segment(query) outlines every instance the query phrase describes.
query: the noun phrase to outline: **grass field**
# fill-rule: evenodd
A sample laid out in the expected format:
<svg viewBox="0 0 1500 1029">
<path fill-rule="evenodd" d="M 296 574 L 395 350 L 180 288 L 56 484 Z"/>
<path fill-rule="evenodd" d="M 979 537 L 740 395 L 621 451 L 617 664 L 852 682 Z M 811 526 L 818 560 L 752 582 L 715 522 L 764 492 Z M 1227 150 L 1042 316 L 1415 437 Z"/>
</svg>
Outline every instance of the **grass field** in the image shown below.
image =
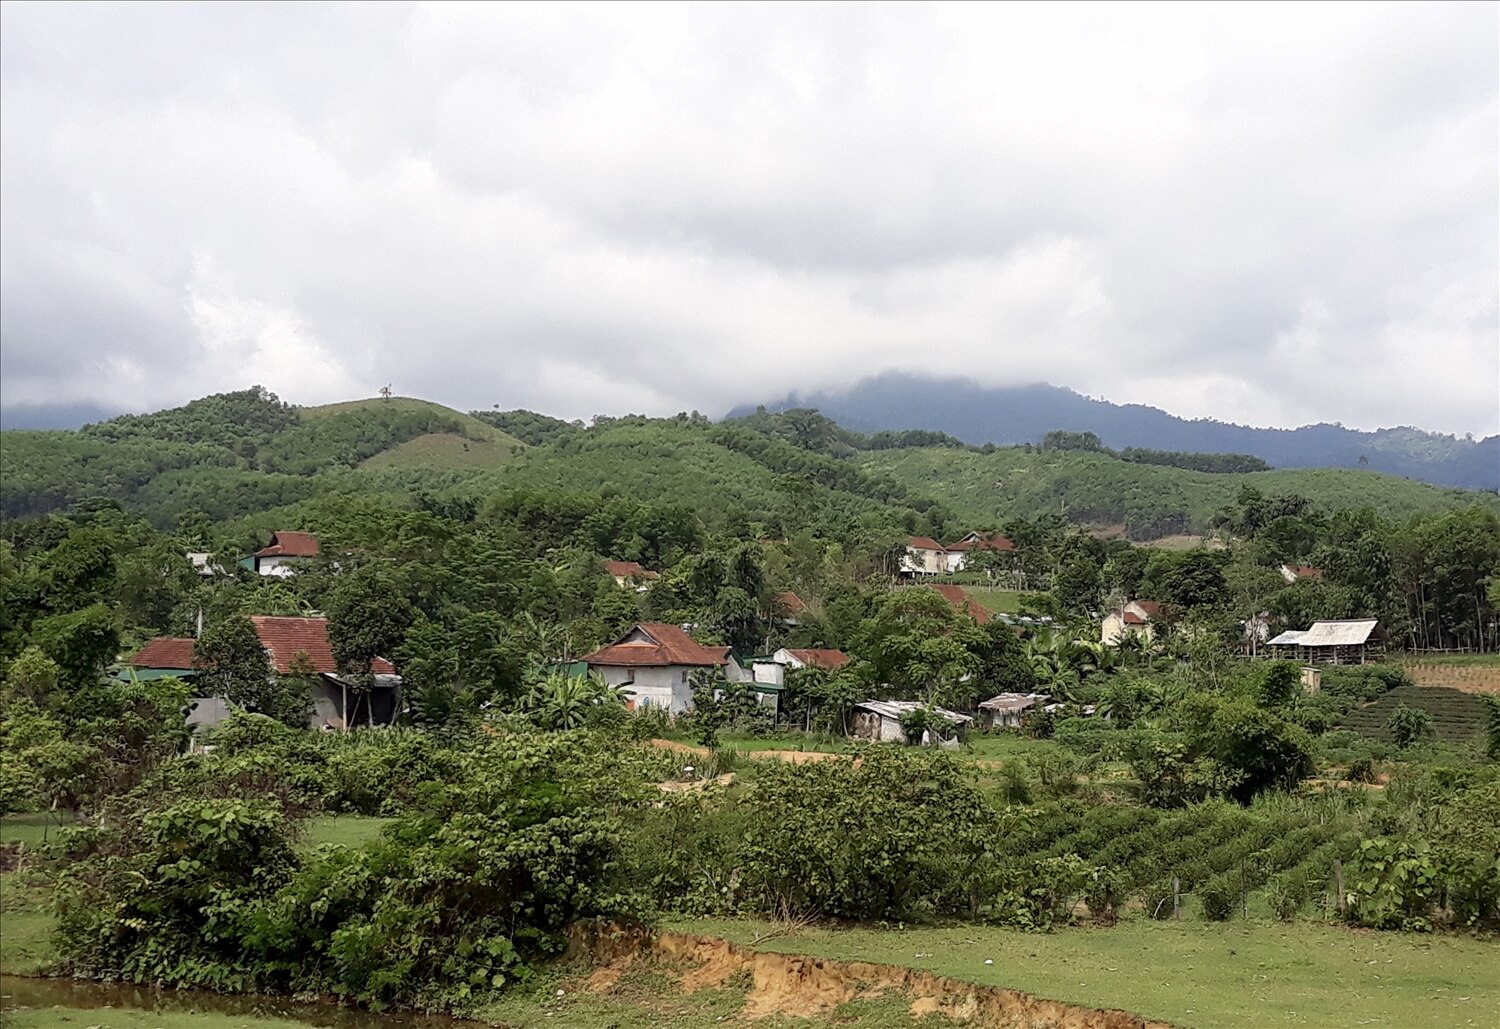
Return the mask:
<svg viewBox="0 0 1500 1029">
<path fill-rule="evenodd" d="M 990 612 L 995 613 L 1016 614 L 1020 613 L 1023 602 L 1029 597 L 1042 595 L 1012 590 L 981 586 L 964 586 L 965 590 Z"/>
<path fill-rule="evenodd" d="M 907 966 L 1092 1007 L 1117 1008 L 1199 1029 L 1261 1029 L 1268 1026 L 1338 1027 L 1361 1026 L 1412 1029 L 1443 1026 L 1495 1026 L 1500 1013 L 1500 944 L 1462 937 L 1353 932 L 1312 923 L 1255 922 L 1237 925 L 1128 921 L 1109 928 L 1073 928 L 1042 934 L 973 926 L 945 928 L 802 928 L 759 943 L 756 949 Z M 692 919 L 671 925 L 675 931 L 713 935 L 745 944 L 771 929 L 765 922 Z"/>
<path fill-rule="evenodd" d="M 302 827 L 301 846 L 308 849 L 323 845 L 336 844 L 359 847 L 378 836 L 381 830 L 391 819 L 357 815 L 345 814 L 341 815 L 323 815 L 310 818 Z"/>
<path fill-rule="evenodd" d="M 9 814 L 0 819 L 0 844 L 22 843 L 29 849 L 36 849 L 48 838 L 54 835 L 60 827 L 71 823 L 71 819 L 64 815 L 49 813 Z"/>
</svg>

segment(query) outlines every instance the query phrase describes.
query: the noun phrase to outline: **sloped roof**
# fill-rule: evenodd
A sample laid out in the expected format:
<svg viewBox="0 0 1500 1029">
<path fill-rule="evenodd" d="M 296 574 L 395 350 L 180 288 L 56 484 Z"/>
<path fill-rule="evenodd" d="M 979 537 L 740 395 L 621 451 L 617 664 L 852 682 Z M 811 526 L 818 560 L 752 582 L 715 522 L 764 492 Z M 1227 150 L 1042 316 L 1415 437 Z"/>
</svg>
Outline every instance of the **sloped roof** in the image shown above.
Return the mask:
<svg viewBox="0 0 1500 1029">
<path fill-rule="evenodd" d="M 946 548 L 930 537 L 911 536 L 907 542 L 907 546 L 912 549 L 927 550 L 932 550 L 942 552 L 946 552 Z"/>
<path fill-rule="evenodd" d="M 786 591 L 775 594 L 774 603 L 777 610 L 785 614 L 792 615 L 799 614 L 807 610 L 807 605 L 795 592 Z"/>
<path fill-rule="evenodd" d="M 269 654 L 274 670 L 281 674 L 291 673 L 293 661 L 299 653 L 305 653 L 311 666 L 316 672 L 332 674 L 338 671 L 327 633 L 328 622 L 326 618 L 251 616 L 250 620 L 255 627 L 262 644 Z M 370 669 L 373 674 L 394 674 L 394 667 L 384 658 L 375 658 Z"/>
<path fill-rule="evenodd" d="M 811 649 L 787 648 L 786 652 L 798 661 L 805 665 L 831 669 L 837 669 L 847 664 L 850 659 L 848 654 L 838 649 Z"/>
<path fill-rule="evenodd" d="M 1281 646 L 1300 645 L 1303 639 L 1306 634 L 1306 630 L 1288 630 L 1267 641 L 1267 645 L 1272 646 Z"/>
<path fill-rule="evenodd" d="M 611 576 L 619 578 L 636 578 L 652 580 L 659 578 L 658 573 L 644 569 L 639 563 L 631 561 L 604 561 L 605 569 Z"/>
<path fill-rule="evenodd" d="M 986 537 L 971 532 L 962 539 L 945 548 L 950 551 L 990 550 L 1010 552 L 1016 549 L 1015 544 L 1007 537 L 999 533 L 994 533 Z"/>
<path fill-rule="evenodd" d="M 271 542 L 267 547 L 255 553 L 254 557 L 316 557 L 320 551 L 317 537 L 309 533 L 290 531 L 280 531 L 272 534 Z"/>
<path fill-rule="evenodd" d="M 645 667 L 684 666 L 711 667 L 725 664 L 729 647 L 710 647 L 700 644 L 679 626 L 663 623 L 640 623 L 613 644 L 578 659 L 592 666 L 623 667 Z"/>
<path fill-rule="evenodd" d="M 1299 642 L 1299 646 L 1310 647 L 1333 646 L 1352 646 L 1366 643 L 1378 625 L 1378 619 L 1360 619 L 1358 620 L 1331 620 L 1314 622 L 1304 634 Z"/>
<path fill-rule="evenodd" d="M 338 671 L 327 633 L 327 618 L 251 616 L 250 620 L 275 672 L 279 674 L 290 674 L 298 653 L 305 653 L 313 670 L 319 673 L 334 674 Z M 129 663 L 137 668 L 192 669 L 196 641 L 192 639 L 162 637 L 151 641 L 131 658 Z M 393 675 L 396 671 L 389 661 L 377 657 L 372 663 L 371 672 L 377 675 Z"/>
<path fill-rule="evenodd" d="M 1002 693 L 982 702 L 977 706 L 981 709 L 997 712 L 1008 712 L 1025 710 L 1046 699 L 1046 695 L 1038 694 Z"/>
<path fill-rule="evenodd" d="M 898 719 L 903 715 L 911 711 L 926 706 L 910 701 L 886 701 L 870 700 L 853 705 L 857 709 L 867 710 L 887 718 Z M 961 714 L 939 707 L 933 707 L 933 712 L 951 724 L 958 725 L 973 721 L 972 716 Z"/>
<path fill-rule="evenodd" d="M 955 608 L 970 615 L 978 624 L 983 624 L 991 620 L 991 614 L 987 609 L 964 590 L 961 586 L 945 584 L 927 584 L 927 588 L 938 592 Z"/>
<path fill-rule="evenodd" d="M 1283 575 L 1293 581 L 1304 578 L 1322 578 L 1323 570 L 1317 567 L 1300 565 L 1295 566 L 1283 564 L 1281 568 Z"/>
<path fill-rule="evenodd" d="M 179 670 L 191 670 L 193 666 L 193 658 L 195 641 L 191 638 L 158 637 L 150 641 L 130 658 L 128 664 L 140 668 Z"/>
</svg>

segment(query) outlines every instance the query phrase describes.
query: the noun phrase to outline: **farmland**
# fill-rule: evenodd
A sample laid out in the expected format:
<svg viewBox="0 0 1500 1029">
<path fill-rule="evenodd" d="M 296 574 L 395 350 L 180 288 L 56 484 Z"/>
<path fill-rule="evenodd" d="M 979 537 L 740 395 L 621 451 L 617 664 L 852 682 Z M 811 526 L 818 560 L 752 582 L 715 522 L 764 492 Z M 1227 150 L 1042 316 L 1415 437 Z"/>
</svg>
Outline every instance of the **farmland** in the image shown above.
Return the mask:
<svg viewBox="0 0 1500 1029">
<path fill-rule="evenodd" d="M 1397 708 L 1403 706 L 1424 710 L 1432 716 L 1433 733 L 1438 740 L 1454 743 L 1466 742 L 1483 732 L 1486 720 L 1484 704 L 1473 694 L 1455 689 L 1433 686 L 1400 686 L 1373 702 L 1350 711 L 1343 720 L 1344 727 L 1378 740 L 1390 740 L 1385 722 Z"/>
</svg>

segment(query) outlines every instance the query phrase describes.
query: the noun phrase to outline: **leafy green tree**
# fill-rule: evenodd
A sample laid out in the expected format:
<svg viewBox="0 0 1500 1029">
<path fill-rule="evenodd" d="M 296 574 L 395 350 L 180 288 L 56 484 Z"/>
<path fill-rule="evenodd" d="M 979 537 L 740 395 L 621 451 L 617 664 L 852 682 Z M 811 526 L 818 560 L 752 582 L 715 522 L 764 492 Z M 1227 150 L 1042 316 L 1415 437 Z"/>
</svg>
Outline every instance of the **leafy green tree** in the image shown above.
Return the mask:
<svg viewBox="0 0 1500 1029">
<path fill-rule="evenodd" d="M 895 699 L 921 700 L 927 703 L 960 703 L 976 687 L 965 680 L 980 669 L 977 653 L 986 637 L 972 619 L 957 612 L 938 592 L 924 589 L 905 589 L 889 594 L 879 605 L 874 615 L 864 621 L 856 635 L 854 649 L 868 665 L 870 683 L 891 687 Z"/>
<path fill-rule="evenodd" d="M 357 676 L 368 676 L 374 659 L 398 653 L 417 612 L 392 577 L 373 567 L 365 566 L 344 576 L 328 598 L 328 633 L 335 660 L 341 672 Z"/>
<path fill-rule="evenodd" d="M 1433 732 L 1431 714 L 1425 710 L 1400 704 L 1392 712 L 1385 724 L 1385 729 L 1395 744 L 1404 749 L 1415 744 Z"/>
<path fill-rule="evenodd" d="M 305 677 L 295 675 L 284 678 L 276 676 L 253 623 L 246 617 L 234 615 L 208 625 L 195 643 L 193 664 L 197 677 L 196 689 L 204 696 L 220 696 L 233 705 L 268 716 L 293 727 L 306 727 L 311 698 Z"/>
<path fill-rule="evenodd" d="M 73 690 L 97 682 L 107 665 L 115 659 L 120 649 L 119 632 L 113 616 L 103 603 L 95 603 L 81 609 L 65 614 L 52 615 L 39 620 L 32 626 L 31 637 L 37 647 L 61 669 L 63 682 Z"/>
<path fill-rule="evenodd" d="M 55 695 L 62 676 L 62 669 L 38 647 L 32 646 L 25 649 L 6 669 L 3 698 L 6 705 L 24 697 L 43 709 L 56 706 L 58 699 Z"/>
</svg>

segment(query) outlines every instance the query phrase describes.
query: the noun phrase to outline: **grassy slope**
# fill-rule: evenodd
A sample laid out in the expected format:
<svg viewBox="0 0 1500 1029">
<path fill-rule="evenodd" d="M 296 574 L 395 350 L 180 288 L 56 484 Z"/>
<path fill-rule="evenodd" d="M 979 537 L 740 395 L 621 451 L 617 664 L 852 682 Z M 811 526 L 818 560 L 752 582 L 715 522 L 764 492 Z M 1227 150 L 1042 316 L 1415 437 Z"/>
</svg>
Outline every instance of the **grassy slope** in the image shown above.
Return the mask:
<svg viewBox="0 0 1500 1029">
<path fill-rule="evenodd" d="M 754 519 L 758 512 L 784 501 L 779 475 L 749 457 L 707 440 L 701 430 L 683 426 L 656 424 L 647 426 L 619 425 L 592 432 L 561 447 L 533 447 L 495 475 L 493 483 L 501 487 L 533 486 L 580 491 L 612 490 L 633 498 L 688 504 L 710 523 L 715 515 L 737 506 Z M 859 510 L 878 511 L 884 507 L 871 499 L 851 498 Z M 825 495 L 833 491 L 816 484 L 813 491 Z"/>
<path fill-rule="evenodd" d="M 1202 529 L 1215 511 L 1234 500 L 1241 485 L 1250 485 L 1264 492 L 1298 492 L 1330 508 L 1372 505 L 1386 515 L 1404 517 L 1420 511 L 1444 509 L 1476 502 L 1500 511 L 1500 499 L 1491 494 L 1442 488 L 1381 473 L 1343 469 L 1292 469 L 1236 475 L 1219 475 L 1124 462 L 1099 454 L 1028 452 L 1021 448 L 1002 448 L 989 455 L 946 448 L 910 448 L 866 453 L 858 459 L 868 471 L 887 473 L 916 491 L 943 502 L 964 518 L 980 524 L 998 523 L 1008 518 L 1060 511 L 1063 501 L 1070 511 L 1116 505 L 1119 511 L 1097 521 L 1122 522 L 1126 505 L 1165 502 L 1188 513 L 1195 527 Z"/>
<path fill-rule="evenodd" d="M 456 423 L 461 431 L 429 433 L 401 443 L 365 460 L 359 467 L 372 470 L 409 469 L 441 471 L 489 470 L 511 460 L 526 447 L 520 440 L 469 415 L 432 402 L 406 397 L 365 399 L 297 409 L 304 423 L 333 417 L 366 414 L 424 414 L 448 419 Z"/>
<path fill-rule="evenodd" d="M 1493 1026 L 1500 1015 L 1500 978 L 1494 975 L 1499 951 L 1493 942 L 1460 937 L 1386 933 L 1357 933 L 1310 923 L 1193 924 L 1128 920 L 1110 928 L 1072 928 L 1045 934 L 971 926 L 906 930 L 803 928 L 758 944 L 758 949 L 909 966 L 1094 1007 L 1118 1008 L 1200 1029 L 1258 1029 L 1265 1026 L 1363 1026 L 1408 1029 L 1419 1026 Z M 673 924 L 671 928 L 745 943 L 771 928 L 762 922 L 694 920 Z"/>
</svg>

